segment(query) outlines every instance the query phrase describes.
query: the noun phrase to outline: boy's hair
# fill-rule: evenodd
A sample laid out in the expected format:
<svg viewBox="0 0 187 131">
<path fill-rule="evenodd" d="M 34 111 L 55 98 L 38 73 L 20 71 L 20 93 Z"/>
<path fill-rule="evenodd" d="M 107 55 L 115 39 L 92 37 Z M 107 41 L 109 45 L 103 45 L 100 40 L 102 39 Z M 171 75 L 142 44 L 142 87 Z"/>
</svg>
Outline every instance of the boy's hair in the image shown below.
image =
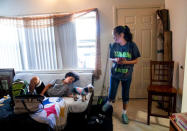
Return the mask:
<svg viewBox="0 0 187 131">
<path fill-rule="evenodd" d="M 77 82 L 75 81 L 79 80 L 79 77 L 76 73 L 72 72 L 68 72 L 67 74 L 66 72 L 65 78 L 70 77 L 74 77 L 75 80 L 72 82 Z"/>
</svg>

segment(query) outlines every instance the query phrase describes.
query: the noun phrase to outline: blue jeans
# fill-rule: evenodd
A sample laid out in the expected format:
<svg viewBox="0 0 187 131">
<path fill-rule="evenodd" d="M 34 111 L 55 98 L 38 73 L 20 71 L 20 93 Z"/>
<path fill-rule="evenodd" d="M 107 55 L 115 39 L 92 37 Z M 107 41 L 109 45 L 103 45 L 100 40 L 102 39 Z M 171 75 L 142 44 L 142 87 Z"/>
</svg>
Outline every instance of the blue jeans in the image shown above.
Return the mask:
<svg viewBox="0 0 187 131">
<path fill-rule="evenodd" d="M 130 88 L 132 77 L 128 78 L 130 79 L 125 80 L 121 80 L 122 88 L 122 97 L 123 103 L 127 104 L 129 100 L 129 94 Z M 118 87 L 120 80 L 112 77 L 111 75 L 110 82 L 109 94 L 108 98 L 110 101 L 114 101 L 116 96 Z"/>
</svg>

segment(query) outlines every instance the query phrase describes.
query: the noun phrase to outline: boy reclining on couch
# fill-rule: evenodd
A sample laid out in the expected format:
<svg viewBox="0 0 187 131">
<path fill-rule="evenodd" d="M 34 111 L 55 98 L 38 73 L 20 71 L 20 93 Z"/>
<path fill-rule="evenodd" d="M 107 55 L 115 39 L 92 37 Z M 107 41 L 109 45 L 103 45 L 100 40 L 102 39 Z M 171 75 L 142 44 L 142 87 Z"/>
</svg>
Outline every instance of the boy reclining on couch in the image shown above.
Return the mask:
<svg viewBox="0 0 187 131">
<path fill-rule="evenodd" d="M 61 97 L 63 96 L 72 97 L 72 90 L 74 85 L 72 84 L 75 82 L 78 80 L 79 80 L 79 76 L 76 74 L 72 72 L 68 72 L 67 74 L 66 72 L 65 79 L 59 79 L 53 80 L 46 85 L 46 87 L 42 81 L 40 81 L 39 77 L 36 76 L 34 77 L 30 80 L 29 91 L 30 94 L 39 94 L 43 96 L 46 95 L 44 96 L 57 97 Z"/>
</svg>

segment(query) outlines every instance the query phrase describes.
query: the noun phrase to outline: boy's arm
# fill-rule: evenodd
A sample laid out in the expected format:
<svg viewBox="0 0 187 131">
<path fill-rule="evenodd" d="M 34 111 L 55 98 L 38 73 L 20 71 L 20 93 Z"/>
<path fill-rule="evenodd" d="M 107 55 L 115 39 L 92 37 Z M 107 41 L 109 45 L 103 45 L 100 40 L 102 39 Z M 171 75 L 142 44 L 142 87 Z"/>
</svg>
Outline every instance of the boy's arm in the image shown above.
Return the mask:
<svg viewBox="0 0 187 131">
<path fill-rule="evenodd" d="M 73 97 L 75 93 L 75 88 L 74 87 L 66 93 L 68 94 L 67 97 Z"/>
<path fill-rule="evenodd" d="M 69 94 L 71 95 L 68 95 L 68 97 L 73 97 L 73 94 Z"/>
<path fill-rule="evenodd" d="M 45 92 L 49 89 L 48 88 L 52 86 L 53 85 L 49 84 L 48 85 L 47 84 L 43 90 L 40 95 L 44 96 Z"/>
</svg>

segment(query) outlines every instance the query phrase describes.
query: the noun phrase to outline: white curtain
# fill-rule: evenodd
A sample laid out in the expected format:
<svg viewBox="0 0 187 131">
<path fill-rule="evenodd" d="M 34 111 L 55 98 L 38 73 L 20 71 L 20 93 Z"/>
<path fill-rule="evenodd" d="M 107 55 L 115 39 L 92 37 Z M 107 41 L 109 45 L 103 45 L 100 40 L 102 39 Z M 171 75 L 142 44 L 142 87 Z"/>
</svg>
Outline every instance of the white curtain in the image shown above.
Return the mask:
<svg viewBox="0 0 187 131">
<path fill-rule="evenodd" d="M 75 24 L 74 22 L 70 22 L 57 26 L 55 26 L 55 32 L 56 48 L 57 52 L 58 68 L 62 68 L 67 69 L 77 68 L 77 62 L 78 64 L 77 55 L 77 46 Z"/>
<path fill-rule="evenodd" d="M 42 27 L 41 24 L 48 24 L 53 25 L 54 19 L 30 20 L 18 20 L 4 19 L 0 19 L 0 58 L 0 68 L 13 68 L 16 70 L 53 70 L 60 69 L 77 68 L 78 63 L 77 56 L 77 46 L 75 24 L 74 22 L 68 22 L 64 24 L 61 24 L 57 26 L 46 26 Z M 29 27 L 25 26 L 17 27 L 18 24 L 26 25 L 30 25 Z"/>
<path fill-rule="evenodd" d="M 17 28 L 13 26 L 17 21 L 15 20 L 0 19 L 0 68 L 9 68 L 22 69 L 22 61 L 21 57 L 20 50 L 21 49 L 18 35 L 17 30 Z"/>
<path fill-rule="evenodd" d="M 57 69 L 57 64 L 56 51 L 54 35 L 54 28 L 53 26 L 47 27 L 38 27 L 35 25 L 39 25 L 40 21 L 42 23 L 50 23 L 54 21 L 51 19 L 42 19 L 44 20 L 30 21 L 23 21 L 26 22 L 31 22 L 31 26 L 33 21 L 34 22 L 39 22 L 37 23 L 39 24 L 33 23 L 33 27 L 25 28 L 25 37 L 25 41 L 27 56 L 28 65 L 28 69 L 35 70 L 46 70 Z"/>
</svg>

